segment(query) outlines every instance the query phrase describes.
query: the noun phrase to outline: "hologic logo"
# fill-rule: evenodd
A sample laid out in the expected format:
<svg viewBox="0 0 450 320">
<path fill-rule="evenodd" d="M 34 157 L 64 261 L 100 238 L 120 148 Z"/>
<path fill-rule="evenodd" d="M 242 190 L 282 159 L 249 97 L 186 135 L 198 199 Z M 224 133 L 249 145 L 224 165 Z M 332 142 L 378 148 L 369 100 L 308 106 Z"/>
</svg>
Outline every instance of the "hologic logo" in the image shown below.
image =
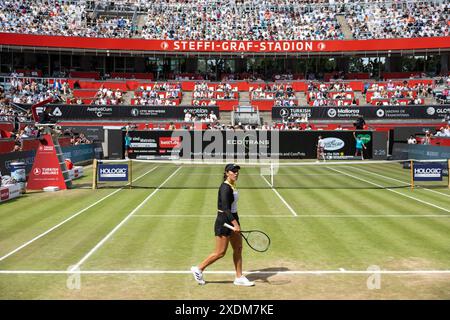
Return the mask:
<svg viewBox="0 0 450 320">
<path fill-rule="evenodd" d="M 341 149 L 345 146 L 345 142 L 342 140 L 338 138 L 332 137 L 327 138 L 323 139 L 323 141 L 325 145 L 324 149 L 329 151 L 333 151 Z"/>
<path fill-rule="evenodd" d="M 414 175 L 417 177 L 434 177 L 438 178 L 441 177 L 442 173 L 442 169 L 440 168 L 415 168 L 414 171 Z"/>
<path fill-rule="evenodd" d="M 113 175 L 120 174 L 126 174 L 127 170 L 126 168 L 104 168 L 100 169 L 100 174 L 104 175 L 115 174 Z"/>
<path fill-rule="evenodd" d="M 376 111 L 376 115 L 381 118 L 382 117 L 386 114 L 385 113 L 383 109 L 379 109 Z"/>
<path fill-rule="evenodd" d="M 336 109 L 332 108 L 328 110 L 327 113 L 329 117 L 334 118 L 337 114 L 337 113 Z"/>
</svg>

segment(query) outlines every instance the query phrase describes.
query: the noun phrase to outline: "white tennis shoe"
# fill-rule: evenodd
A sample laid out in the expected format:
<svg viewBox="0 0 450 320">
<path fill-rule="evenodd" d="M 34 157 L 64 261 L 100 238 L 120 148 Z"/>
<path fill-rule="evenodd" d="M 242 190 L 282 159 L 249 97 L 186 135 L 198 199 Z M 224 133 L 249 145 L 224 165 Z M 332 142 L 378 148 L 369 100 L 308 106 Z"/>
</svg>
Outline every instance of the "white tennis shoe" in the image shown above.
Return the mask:
<svg viewBox="0 0 450 320">
<path fill-rule="evenodd" d="M 235 278 L 234 283 L 234 285 L 243 286 L 253 286 L 256 284 L 253 282 L 248 280 L 245 276 L 242 276 L 238 278 Z"/>
<path fill-rule="evenodd" d="M 194 278 L 197 282 L 197 283 L 201 285 L 205 285 L 205 282 L 203 278 L 203 274 L 201 270 L 196 266 L 192 266 L 191 269 L 190 269 L 193 274 Z"/>
</svg>

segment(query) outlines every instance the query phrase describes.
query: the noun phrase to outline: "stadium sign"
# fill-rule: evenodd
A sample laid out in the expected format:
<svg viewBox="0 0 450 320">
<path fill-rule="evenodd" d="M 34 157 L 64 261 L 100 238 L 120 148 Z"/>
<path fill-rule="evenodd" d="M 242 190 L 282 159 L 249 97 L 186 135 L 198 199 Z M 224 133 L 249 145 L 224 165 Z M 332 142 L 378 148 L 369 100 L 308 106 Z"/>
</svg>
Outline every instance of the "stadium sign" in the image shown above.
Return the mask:
<svg viewBox="0 0 450 320">
<path fill-rule="evenodd" d="M 303 51 L 313 51 L 314 45 L 321 51 L 325 50 L 327 45 L 322 42 L 314 43 L 311 41 L 173 41 L 172 51 L 192 51 L 196 52 L 201 51 L 241 52 L 250 52 L 254 51 L 265 52 L 281 52 L 292 51 L 296 52 Z M 165 50 L 170 50 L 171 48 L 170 44 L 166 42 L 167 46 L 164 46 Z"/>
<path fill-rule="evenodd" d="M 426 164 L 415 164 L 413 168 L 413 175 L 414 181 L 442 181 L 443 171 L 443 167 L 441 164 L 437 163 L 430 163 Z"/>
<path fill-rule="evenodd" d="M 409 51 L 414 50 L 445 49 L 450 48 L 450 37 L 383 39 L 359 40 L 334 40 L 312 41 L 202 41 L 168 40 L 127 39 L 113 38 L 95 38 L 39 35 L 12 33 L 0 33 L 0 45 L 27 47 L 41 47 L 58 49 L 63 48 L 102 51 L 111 50 L 129 52 L 137 51 L 166 53 L 171 52 L 200 52 L 257 53 L 307 53 L 346 52 L 378 52 L 394 50 L 399 51 L 405 50 Z"/>
<path fill-rule="evenodd" d="M 152 144 L 137 144 L 129 155 L 130 158 L 145 159 L 170 158 L 191 160 L 195 159 L 223 159 L 227 158 L 240 159 L 308 159 L 316 158 L 318 136 L 322 136 L 325 142 L 325 155 L 327 159 L 354 159 L 355 147 L 353 132 L 349 131 L 269 131 L 261 130 L 239 131 L 221 131 L 217 130 L 197 131 L 178 130 L 174 131 L 142 130 L 144 131 L 128 131 L 133 142 L 152 142 Z M 372 158 L 372 132 L 362 131 L 361 133 L 366 139 L 367 150 L 364 150 L 366 158 Z"/>
<path fill-rule="evenodd" d="M 98 169 L 98 181 L 128 181 L 128 165 L 124 164 L 99 164 Z"/>
<path fill-rule="evenodd" d="M 51 112 L 57 121 L 76 120 L 99 120 L 100 117 L 103 120 L 147 120 L 151 118 L 162 119 L 184 120 L 185 114 L 187 112 L 191 113 L 191 115 L 200 118 L 205 117 L 213 111 L 216 116 L 219 117 L 219 106 L 164 106 L 134 106 L 134 107 L 119 105 L 113 107 L 107 106 L 77 105 L 47 105 L 51 108 Z"/>
<path fill-rule="evenodd" d="M 328 107 L 324 106 L 304 107 L 272 107 L 272 119 L 278 119 L 299 118 L 306 115 L 310 119 L 331 119 L 336 120 L 351 119 L 355 119 L 362 115 L 366 119 L 374 119 L 378 120 L 387 119 L 440 119 L 445 118 L 446 114 L 450 114 L 450 106 L 439 106 L 410 105 L 406 106 L 368 106 Z"/>
</svg>

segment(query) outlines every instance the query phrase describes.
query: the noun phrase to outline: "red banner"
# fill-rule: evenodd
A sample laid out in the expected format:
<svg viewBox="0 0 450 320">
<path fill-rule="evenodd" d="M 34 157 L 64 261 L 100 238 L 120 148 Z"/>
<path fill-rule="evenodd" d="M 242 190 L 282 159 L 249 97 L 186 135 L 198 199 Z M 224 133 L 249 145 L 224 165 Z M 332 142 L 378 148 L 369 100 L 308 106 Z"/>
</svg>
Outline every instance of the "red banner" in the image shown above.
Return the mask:
<svg viewBox="0 0 450 320">
<path fill-rule="evenodd" d="M 363 40 L 295 41 L 203 41 L 169 40 L 124 39 L 110 38 L 94 38 L 51 36 L 24 34 L 0 33 L 0 45 L 61 48 L 136 51 L 181 52 L 243 52 L 264 53 L 289 52 L 293 53 L 326 52 L 377 51 L 402 50 L 439 49 L 450 49 L 450 37 L 412 38 L 393 39 Z"/>
<path fill-rule="evenodd" d="M 52 186 L 57 186 L 61 190 L 67 189 L 56 152 L 54 144 L 50 135 L 45 135 L 41 138 L 39 147 L 37 150 L 32 169 L 28 178 L 27 189 L 34 190 L 41 190 L 45 187 Z"/>
</svg>

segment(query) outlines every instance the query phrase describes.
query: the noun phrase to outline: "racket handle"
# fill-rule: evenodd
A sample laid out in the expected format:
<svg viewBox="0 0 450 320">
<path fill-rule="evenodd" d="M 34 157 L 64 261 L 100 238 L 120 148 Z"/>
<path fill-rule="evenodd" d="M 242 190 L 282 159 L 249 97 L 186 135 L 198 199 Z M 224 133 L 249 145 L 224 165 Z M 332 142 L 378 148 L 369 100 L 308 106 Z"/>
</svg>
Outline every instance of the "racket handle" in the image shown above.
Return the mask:
<svg viewBox="0 0 450 320">
<path fill-rule="evenodd" d="M 231 225 L 227 223 L 224 223 L 224 226 L 234 231 L 235 231 L 235 228 Z"/>
</svg>

